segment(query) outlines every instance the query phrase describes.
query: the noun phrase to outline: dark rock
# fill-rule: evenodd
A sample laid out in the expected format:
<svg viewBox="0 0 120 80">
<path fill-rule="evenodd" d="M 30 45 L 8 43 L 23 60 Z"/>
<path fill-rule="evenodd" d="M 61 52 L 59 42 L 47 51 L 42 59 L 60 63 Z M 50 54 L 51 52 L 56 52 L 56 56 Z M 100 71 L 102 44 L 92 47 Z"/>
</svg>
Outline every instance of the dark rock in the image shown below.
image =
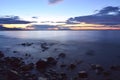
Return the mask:
<svg viewBox="0 0 120 80">
<path fill-rule="evenodd" d="M 104 71 L 103 74 L 105 76 L 110 76 L 111 73 L 108 71 Z"/>
<path fill-rule="evenodd" d="M 6 80 L 20 80 L 20 76 L 19 76 L 18 72 L 17 72 L 13 70 L 8 70 L 7 69 L 6 73 L 5 77 L 6 75 Z"/>
<path fill-rule="evenodd" d="M 2 51 L 0 51 L 0 58 L 4 57 L 4 55 Z"/>
<path fill-rule="evenodd" d="M 70 64 L 68 68 L 71 69 L 71 70 L 76 68 L 76 65 L 74 64 Z"/>
<path fill-rule="evenodd" d="M 48 47 L 47 43 L 41 43 L 41 47 L 43 50 L 41 51 L 44 51 L 50 48 Z"/>
<path fill-rule="evenodd" d="M 48 67 L 46 66 L 48 66 L 46 61 L 42 60 L 40 60 L 36 62 L 36 69 L 41 70 L 39 71 L 44 70 Z"/>
<path fill-rule="evenodd" d="M 61 74 L 60 72 L 61 78 L 61 80 L 67 80 L 67 74 L 63 72 Z"/>
<path fill-rule="evenodd" d="M 66 54 L 65 53 L 61 53 L 57 56 L 60 58 L 65 58 L 66 56 Z"/>
<path fill-rule="evenodd" d="M 47 59 L 47 63 L 50 65 L 56 65 L 57 63 L 57 61 L 52 57 L 48 57 Z"/>
<path fill-rule="evenodd" d="M 29 43 L 28 42 L 20 44 L 25 47 L 26 46 L 30 46 L 34 43 Z"/>
<path fill-rule="evenodd" d="M 111 70 L 120 71 L 120 66 L 118 65 L 114 65 L 110 67 Z"/>
<path fill-rule="evenodd" d="M 21 68 L 21 70 L 24 71 L 29 71 L 33 69 L 34 68 L 34 64 L 33 63 L 29 63 L 31 64 L 23 65 Z"/>
<path fill-rule="evenodd" d="M 5 64 L 10 67 L 16 69 L 23 65 L 24 65 L 24 63 L 20 58 L 14 57 L 5 57 L 4 60 L 5 60 Z"/>
<path fill-rule="evenodd" d="M 13 53 L 17 53 L 19 51 L 13 51 Z"/>
<path fill-rule="evenodd" d="M 60 67 L 63 68 L 67 66 L 66 64 L 61 64 Z"/>
<path fill-rule="evenodd" d="M 78 74 L 79 78 L 88 78 L 88 75 L 86 71 L 80 71 Z"/>
</svg>

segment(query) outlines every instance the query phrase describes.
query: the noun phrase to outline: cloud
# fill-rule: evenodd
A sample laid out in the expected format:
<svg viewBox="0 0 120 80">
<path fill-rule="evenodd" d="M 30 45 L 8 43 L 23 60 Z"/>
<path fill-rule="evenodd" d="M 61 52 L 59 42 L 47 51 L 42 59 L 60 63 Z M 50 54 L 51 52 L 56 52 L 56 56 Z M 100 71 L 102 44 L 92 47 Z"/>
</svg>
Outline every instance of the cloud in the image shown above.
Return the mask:
<svg viewBox="0 0 120 80">
<path fill-rule="evenodd" d="M 90 15 L 85 16 L 73 17 L 75 18 L 70 18 L 66 21 L 69 23 L 76 21 L 80 22 L 84 22 L 88 23 L 97 24 L 112 25 L 115 25 L 120 24 L 120 8 L 118 7 L 109 6 L 107 7 L 102 8 L 104 9 L 98 10 L 98 13 Z"/>
<path fill-rule="evenodd" d="M 109 6 L 107 7 L 106 7 L 100 10 L 98 14 L 103 15 L 109 15 L 110 13 L 119 14 L 120 10 L 120 8 L 118 7 Z"/>
<path fill-rule="evenodd" d="M 49 4 L 55 4 L 64 0 L 48 0 L 49 2 Z"/>
<path fill-rule="evenodd" d="M 23 24 L 32 23 L 29 21 L 20 20 L 19 16 L 3 16 L 5 17 L 0 17 L 0 24 Z"/>
</svg>

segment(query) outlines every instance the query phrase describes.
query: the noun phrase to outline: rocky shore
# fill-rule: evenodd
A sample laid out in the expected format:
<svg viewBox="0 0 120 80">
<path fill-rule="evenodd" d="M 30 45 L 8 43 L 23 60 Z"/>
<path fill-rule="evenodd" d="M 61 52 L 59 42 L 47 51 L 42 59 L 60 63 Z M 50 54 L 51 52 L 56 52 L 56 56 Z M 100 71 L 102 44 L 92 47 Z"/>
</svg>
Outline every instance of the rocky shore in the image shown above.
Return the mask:
<svg viewBox="0 0 120 80">
<path fill-rule="evenodd" d="M 73 60 L 69 60 L 69 62 L 66 62 L 66 59 L 68 59 L 70 55 L 67 54 L 67 51 L 66 53 L 62 51 L 58 51 L 59 53 L 54 56 L 49 56 L 51 55 L 44 57 L 46 58 L 40 58 L 33 62 L 32 60 L 36 57 L 33 58 L 32 54 L 30 54 L 26 52 L 24 55 L 20 56 L 8 56 L 2 51 L 0 51 L 0 80 L 119 80 L 120 78 L 119 76 L 120 72 L 120 65 L 112 65 L 112 64 L 106 67 L 105 66 L 98 63 L 89 63 L 83 60 L 79 60 L 75 59 Z M 54 43 L 49 43 L 43 42 L 39 44 L 40 50 L 41 50 L 41 54 L 44 54 L 45 56 L 45 52 L 48 51 L 49 53 L 50 48 L 54 45 L 56 44 Z M 32 46 L 36 44 L 32 42 L 24 42 L 16 45 L 19 46 L 25 47 L 21 49 L 26 49 L 24 48 L 29 47 L 29 49 L 31 49 L 30 47 L 34 48 L 38 48 L 36 46 Z M 96 55 L 94 50 L 90 50 L 85 53 L 85 56 L 92 57 L 93 57 Z M 7 48 L 6 50 L 7 50 L 13 54 L 20 54 L 20 50 L 11 50 Z M 57 49 L 55 45 L 54 50 L 57 51 L 59 47 Z M 31 58 L 31 61 L 27 62 L 26 59 L 30 60 Z M 24 51 L 26 50 L 21 50 Z M 64 45 L 65 47 L 65 44 Z"/>
</svg>

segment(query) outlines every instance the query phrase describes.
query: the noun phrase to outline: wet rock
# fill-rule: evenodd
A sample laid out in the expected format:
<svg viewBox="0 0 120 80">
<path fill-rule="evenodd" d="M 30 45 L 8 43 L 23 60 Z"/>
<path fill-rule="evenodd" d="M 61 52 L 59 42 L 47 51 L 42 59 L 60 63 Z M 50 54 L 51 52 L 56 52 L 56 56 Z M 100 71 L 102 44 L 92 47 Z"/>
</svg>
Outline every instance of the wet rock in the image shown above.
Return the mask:
<svg viewBox="0 0 120 80">
<path fill-rule="evenodd" d="M 61 80 L 67 80 L 67 74 L 63 72 L 61 74 L 60 72 Z"/>
<path fill-rule="evenodd" d="M 0 53 L 0 58 L 4 57 L 4 54 L 1 50 Z"/>
<path fill-rule="evenodd" d="M 63 68 L 67 66 L 66 64 L 61 64 L 60 67 Z"/>
<path fill-rule="evenodd" d="M 34 43 L 29 43 L 28 42 L 20 44 L 25 47 L 26 46 L 30 46 Z"/>
<path fill-rule="evenodd" d="M 57 64 L 57 60 L 56 60 L 52 57 L 48 57 L 47 59 L 47 63 L 50 65 L 56 65 Z"/>
<path fill-rule="evenodd" d="M 110 68 L 111 70 L 120 71 L 120 66 L 118 65 L 112 65 Z"/>
<path fill-rule="evenodd" d="M 17 72 L 13 70 L 8 70 L 7 69 L 6 73 L 5 77 L 6 75 L 6 80 L 20 80 L 20 76 L 19 76 L 18 72 Z"/>
<path fill-rule="evenodd" d="M 47 43 L 41 43 L 41 47 L 43 50 L 41 51 L 44 51 L 50 48 L 48 47 Z"/>
<path fill-rule="evenodd" d="M 49 80 L 46 78 L 42 77 L 38 77 L 38 80 Z"/>
<path fill-rule="evenodd" d="M 60 58 L 65 58 L 66 56 L 66 54 L 65 53 L 61 53 L 57 56 Z"/>
<path fill-rule="evenodd" d="M 34 64 L 33 63 L 29 63 L 31 64 L 23 65 L 21 68 L 21 70 L 24 71 L 29 71 L 33 69 L 34 68 Z"/>
<path fill-rule="evenodd" d="M 14 57 L 5 57 L 4 60 L 5 60 L 5 64 L 10 67 L 16 69 L 23 65 L 24 65 L 24 63 L 20 58 Z"/>
<path fill-rule="evenodd" d="M 91 64 L 91 67 L 94 71 L 95 69 L 96 74 L 101 74 L 104 70 L 102 66 L 98 64 Z"/>
<path fill-rule="evenodd" d="M 68 68 L 72 70 L 76 68 L 76 65 L 74 64 L 70 64 Z"/>
<path fill-rule="evenodd" d="M 13 53 L 18 53 L 18 51 L 13 51 Z"/>
<path fill-rule="evenodd" d="M 110 76 L 111 73 L 108 71 L 104 71 L 103 74 L 105 76 Z"/>
<path fill-rule="evenodd" d="M 80 71 L 78 74 L 79 78 L 88 78 L 88 73 L 85 71 Z"/>
<path fill-rule="evenodd" d="M 42 60 L 40 60 L 36 62 L 36 69 L 41 70 L 39 71 L 44 70 L 48 67 L 46 66 L 48 66 L 46 61 Z"/>
</svg>

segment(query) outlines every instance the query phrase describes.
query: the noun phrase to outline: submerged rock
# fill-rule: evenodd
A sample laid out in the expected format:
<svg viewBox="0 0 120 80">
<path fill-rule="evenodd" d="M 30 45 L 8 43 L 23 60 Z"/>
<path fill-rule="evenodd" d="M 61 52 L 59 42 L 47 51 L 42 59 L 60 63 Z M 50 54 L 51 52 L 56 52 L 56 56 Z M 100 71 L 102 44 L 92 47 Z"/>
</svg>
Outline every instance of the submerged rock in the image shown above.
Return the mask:
<svg viewBox="0 0 120 80">
<path fill-rule="evenodd" d="M 88 78 L 88 73 L 85 71 L 80 71 L 78 74 L 79 78 Z"/>
<path fill-rule="evenodd" d="M 41 51 L 44 51 L 50 48 L 48 47 L 47 43 L 41 43 L 41 47 L 43 50 Z"/>
<path fill-rule="evenodd" d="M 24 71 L 29 71 L 33 69 L 34 68 L 34 64 L 33 63 L 29 63 L 31 64 L 23 65 L 21 68 L 21 70 Z"/>
<path fill-rule="evenodd" d="M 4 54 L 1 50 L 0 53 L 0 58 L 4 57 Z"/>
<path fill-rule="evenodd" d="M 57 64 L 57 60 L 56 60 L 52 57 L 48 57 L 47 60 L 47 64 L 50 65 L 56 65 Z"/>
<path fill-rule="evenodd" d="M 36 62 L 36 69 L 41 70 L 45 70 L 47 67 L 48 66 L 46 61 L 42 60 L 40 60 Z"/>
<path fill-rule="evenodd" d="M 76 65 L 75 64 L 71 64 L 67 67 L 72 70 L 76 68 Z"/>
<path fill-rule="evenodd" d="M 65 58 L 66 56 L 66 54 L 65 53 L 61 53 L 57 56 L 60 58 Z"/>
</svg>

